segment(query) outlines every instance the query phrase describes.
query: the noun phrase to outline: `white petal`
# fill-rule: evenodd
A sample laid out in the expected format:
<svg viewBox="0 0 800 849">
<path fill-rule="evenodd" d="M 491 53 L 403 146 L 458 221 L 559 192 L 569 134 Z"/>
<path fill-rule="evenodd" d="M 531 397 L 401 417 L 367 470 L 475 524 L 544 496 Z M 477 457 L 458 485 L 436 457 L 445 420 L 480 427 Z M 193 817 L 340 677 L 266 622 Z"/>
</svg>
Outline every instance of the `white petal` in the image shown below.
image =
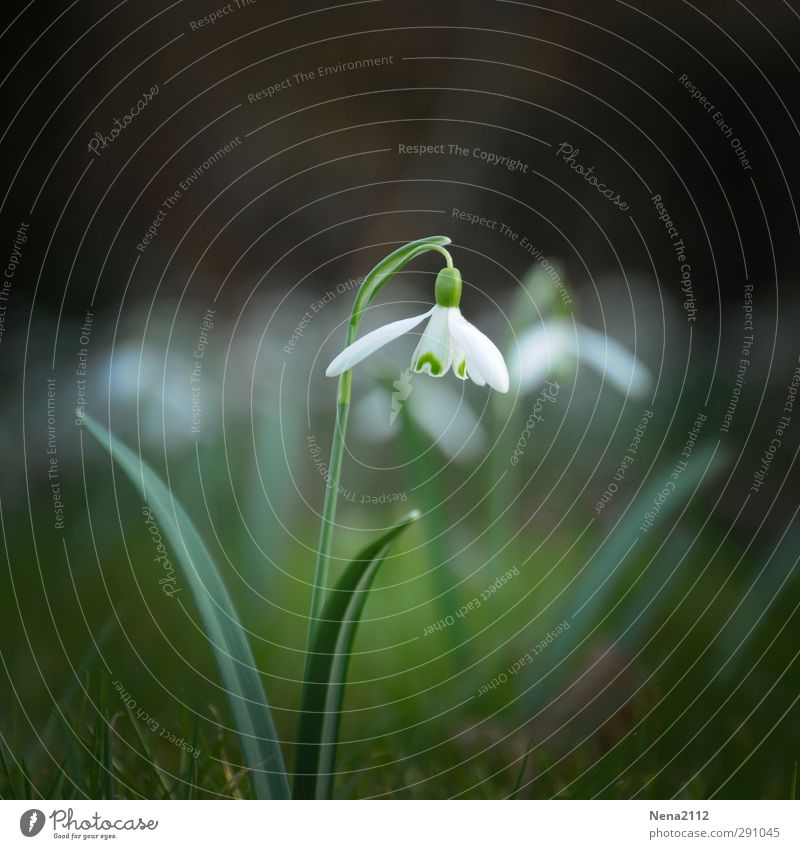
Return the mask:
<svg viewBox="0 0 800 849">
<path fill-rule="evenodd" d="M 637 358 L 618 342 L 593 329 L 579 325 L 578 348 L 579 358 L 594 368 L 623 395 L 629 394 L 635 397 L 641 397 L 647 394 L 652 385 L 652 378 L 649 371 Z"/>
<path fill-rule="evenodd" d="M 566 359 L 575 353 L 575 333 L 568 323 L 560 319 L 554 319 L 538 325 L 523 333 L 519 339 L 519 352 L 514 362 L 515 377 L 520 381 L 520 392 L 527 392 L 540 386 L 546 377 L 559 367 Z"/>
<path fill-rule="evenodd" d="M 470 375 L 467 374 L 466 363 L 466 355 L 459 345 L 453 339 L 453 370 L 455 375 L 460 379 L 466 381 Z"/>
<path fill-rule="evenodd" d="M 509 388 L 509 374 L 502 355 L 492 341 L 462 316 L 456 307 L 449 311 L 449 325 L 455 341 L 463 350 L 466 356 L 467 370 L 471 378 L 477 383 L 486 382 L 499 392 L 507 392 Z"/>
<path fill-rule="evenodd" d="M 342 351 L 331 363 L 326 370 L 326 376 L 331 377 L 336 376 L 351 368 L 377 350 L 415 327 L 432 314 L 435 307 L 425 313 L 417 316 L 389 323 L 363 336 Z"/>
<path fill-rule="evenodd" d="M 412 357 L 412 367 L 415 372 L 428 374 L 432 376 L 440 377 L 447 373 L 453 361 L 454 347 L 449 327 L 448 316 L 454 309 L 436 305 L 433 309 L 431 317 L 423 333 Z"/>
</svg>

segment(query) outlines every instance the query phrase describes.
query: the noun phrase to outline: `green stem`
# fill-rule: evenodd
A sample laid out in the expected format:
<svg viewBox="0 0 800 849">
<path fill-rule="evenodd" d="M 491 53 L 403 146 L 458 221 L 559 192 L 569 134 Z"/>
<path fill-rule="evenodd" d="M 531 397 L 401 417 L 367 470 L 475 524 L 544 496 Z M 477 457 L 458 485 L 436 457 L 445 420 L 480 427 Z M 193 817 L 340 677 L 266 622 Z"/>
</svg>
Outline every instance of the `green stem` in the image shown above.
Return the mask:
<svg viewBox="0 0 800 849">
<path fill-rule="evenodd" d="M 441 247 L 437 246 L 432 246 L 431 250 L 435 250 L 444 256 L 446 261 L 446 266 L 449 270 L 453 268 L 453 263 L 452 258 L 449 252 L 445 249 Z"/>
<path fill-rule="evenodd" d="M 311 643 L 314 627 L 319 619 L 324 603 L 325 590 L 328 583 L 330 557 L 345 441 L 345 435 L 349 412 L 352 371 L 348 370 L 340 376 L 336 419 L 328 471 L 328 479 L 323 506 L 309 621 L 308 642 Z"/>
</svg>

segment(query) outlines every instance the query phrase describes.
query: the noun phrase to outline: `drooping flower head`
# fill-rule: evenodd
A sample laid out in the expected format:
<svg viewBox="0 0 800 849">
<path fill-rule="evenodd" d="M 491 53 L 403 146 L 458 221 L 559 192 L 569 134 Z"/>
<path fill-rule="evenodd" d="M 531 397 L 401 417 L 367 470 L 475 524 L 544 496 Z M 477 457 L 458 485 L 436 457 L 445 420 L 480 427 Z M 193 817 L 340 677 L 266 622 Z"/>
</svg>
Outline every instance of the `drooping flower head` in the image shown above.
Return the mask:
<svg viewBox="0 0 800 849">
<path fill-rule="evenodd" d="M 365 335 L 346 348 L 327 366 L 326 375 L 332 377 L 347 371 L 380 348 L 419 325 L 424 319 L 428 321 L 412 357 L 411 366 L 414 371 L 441 378 L 452 368 L 457 377 L 463 380 L 470 379 L 478 385 L 488 385 L 500 392 L 508 392 L 509 376 L 502 354 L 490 339 L 462 316 L 459 306 L 462 289 L 461 275 L 457 268 L 449 265 L 438 273 L 435 286 L 436 305 L 423 314 L 390 323 Z"/>
</svg>

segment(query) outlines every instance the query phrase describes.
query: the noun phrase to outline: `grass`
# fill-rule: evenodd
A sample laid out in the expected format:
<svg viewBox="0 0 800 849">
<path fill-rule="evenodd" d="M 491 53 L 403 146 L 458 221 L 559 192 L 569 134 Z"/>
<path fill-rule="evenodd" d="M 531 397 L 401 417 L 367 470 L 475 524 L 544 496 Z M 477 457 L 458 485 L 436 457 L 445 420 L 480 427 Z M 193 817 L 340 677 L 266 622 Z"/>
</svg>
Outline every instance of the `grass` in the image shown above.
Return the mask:
<svg viewBox="0 0 800 849">
<path fill-rule="evenodd" d="M 681 747 L 730 690 L 722 683 L 696 703 L 690 715 L 677 718 L 696 688 L 691 680 L 669 698 L 664 695 L 671 673 L 630 697 L 620 688 L 614 695 L 621 703 L 616 711 L 608 703 L 600 709 L 606 718 L 599 727 L 570 725 L 544 743 L 535 742 L 565 718 L 562 704 L 536 722 L 524 722 L 507 708 L 488 720 L 483 706 L 473 705 L 461 712 L 455 725 L 451 718 L 373 740 L 358 740 L 359 719 L 345 712 L 345 729 L 334 793 L 339 798 L 385 797 L 390 798 L 671 798 L 706 798 L 725 782 L 722 798 L 795 798 L 799 729 L 795 713 L 775 726 L 776 706 L 768 701 L 737 734 L 737 729 L 762 694 L 739 687 L 725 713 L 688 747 Z M 200 753 L 196 759 L 162 737 L 120 701 L 110 680 L 94 667 L 81 688 L 81 699 L 72 697 L 51 737 L 37 747 L 25 746 L 25 718 L 16 714 L 10 724 L 18 730 L 0 741 L 0 797 L 27 799 L 131 799 L 254 798 L 249 771 L 241 765 L 240 745 L 222 705 L 209 707 L 209 722 L 187 714 L 167 714 L 163 724 Z M 399 729 L 409 717 L 396 707 L 383 706 L 387 725 Z M 745 769 L 735 769 L 750 755 Z"/>
<path fill-rule="evenodd" d="M 425 575 L 431 566 L 418 553 L 398 556 L 379 573 L 355 644 L 343 714 L 335 797 L 440 798 L 630 798 L 703 798 L 717 791 L 725 798 L 794 798 L 800 736 L 797 705 L 777 722 L 796 695 L 793 659 L 798 622 L 795 539 L 791 532 L 769 560 L 773 542 L 760 552 L 707 526 L 699 536 L 697 518 L 690 510 L 661 554 L 656 539 L 624 562 L 613 604 L 604 604 L 587 646 L 567 645 L 528 668 L 503 690 L 473 698 L 478 686 L 519 657 L 542 634 L 528 624 L 537 610 L 568 587 L 574 568 L 595 545 L 588 538 L 567 569 L 533 592 L 509 622 L 493 621 L 537 581 L 555 557 L 547 547 L 529 564 L 525 584 L 505 586 L 495 608 L 487 604 L 463 621 L 473 649 L 498 645 L 522 626 L 516 638 L 467 669 L 454 660 L 447 632 L 408 643 L 408 637 L 440 617 L 436 603 L 411 611 L 421 592 L 421 579 L 397 586 L 399 576 Z M 255 794 L 228 706 L 218 688 L 190 685 L 172 694 L 193 708 L 175 709 L 177 701 L 155 702 L 149 679 L 126 668 L 131 688 L 161 724 L 156 733 L 124 703 L 96 652 L 87 654 L 56 692 L 63 719 L 53 708 L 43 714 L 26 700 L 27 715 L 9 695 L 0 724 L 0 796 L 7 798 L 252 798 Z M 283 706 L 299 704 L 299 691 L 269 678 L 280 740 L 294 738 L 297 715 Z M 732 611 L 761 588 L 761 564 L 770 566 L 767 598 L 743 620 Z M 544 700 L 537 684 L 558 656 L 560 685 Z M 125 658 L 124 643 L 113 633 L 101 645 L 103 658 Z M 481 572 L 459 589 L 465 599 L 490 583 L 494 573 Z M 201 752 L 197 759 L 159 735 L 162 727 Z M 429 536 L 423 520 L 409 531 L 411 549 Z M 496 571 L 525 558 L 525 544 L 521 540 Z M 270 668 L 271 662 L 259 639 L 255 653 L 258 669 Z M 294 769 L 295 750 L 285 747 L 288 770 Z M 168 681 L 169 658 L 156 674 Z M 403 643 L 400 648 L 375 652 L 378 647 Z M 127 619 L 141 632 L 139 615 Z M 210 656 L 205 669 L 213 678 Z"/>
</svg>

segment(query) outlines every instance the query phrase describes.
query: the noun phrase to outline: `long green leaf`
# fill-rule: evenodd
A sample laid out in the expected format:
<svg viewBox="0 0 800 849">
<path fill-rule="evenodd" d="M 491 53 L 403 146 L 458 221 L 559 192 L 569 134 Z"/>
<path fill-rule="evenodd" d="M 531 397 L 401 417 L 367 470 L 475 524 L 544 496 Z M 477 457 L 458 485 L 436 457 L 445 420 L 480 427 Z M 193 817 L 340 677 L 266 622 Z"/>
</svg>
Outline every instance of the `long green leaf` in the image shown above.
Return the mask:
<svg viewBox="0 0 800 849">
<path fill-rule="evenodd" d="M 403 530 L 419 517 L 419 511 L 413 511 L 396 525 L 367 547 L 350 563 L 334 589 L 330 592 L 314 635 L 313 650 L 310 656 L 302 692 L 293 791 L 294 798 L 330 798 L 333 784 L 336 750 L 347 669 L 355 634 L 370 587 L 393 542 Z"/>
<path fill-rule="evenodd" d="M 212 558 L 199 534 L 186 513 L 154 471 L 129 449 L 111 436 L 102 426 L 86 415 L 84 419 L 86 428 L 110 454 L 140 491 L 156 516 L 175 552 L 198 609 L 218 665 L 239 735 L 255 793 L 260 798 L 288 798 L 290 794 L 280 745 L 252 652 L 230 597 Z"/>
</svg>

